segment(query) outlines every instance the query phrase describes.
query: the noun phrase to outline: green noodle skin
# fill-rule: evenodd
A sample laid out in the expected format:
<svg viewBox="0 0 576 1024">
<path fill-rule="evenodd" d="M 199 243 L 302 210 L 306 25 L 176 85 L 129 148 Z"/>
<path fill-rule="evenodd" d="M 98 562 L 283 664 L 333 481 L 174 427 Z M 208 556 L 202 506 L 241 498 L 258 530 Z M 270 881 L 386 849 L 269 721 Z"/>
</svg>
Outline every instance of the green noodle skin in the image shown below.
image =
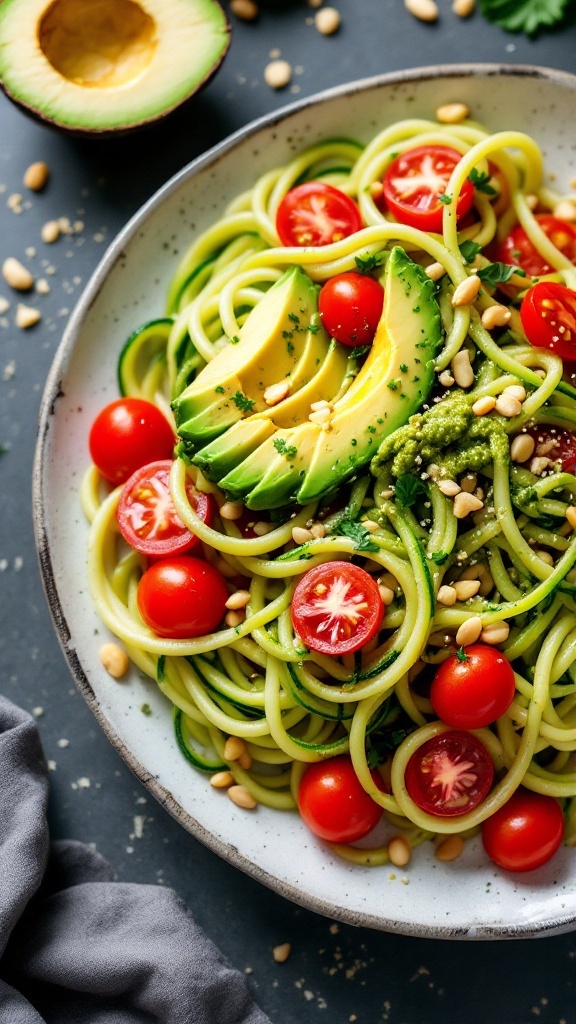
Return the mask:
<svg viewBox="0 0 576 1024">
<path fill-rule="evenodd" d="M 543 233 L 528 197 L 536 196 L 541 210 L 552 209 L 562 197 L 545 185 L 542 155 L 534 139 L 516 130 L 491 134 L 472 120 L 449 126 L 417 117 L 386 126 L 365 145 L 350 139 L 324 139 L 286 163 L 265 173 L 192 242 L 173 275 L 164 312 L 136 329 L 118 354 L 120 391 L 152 400 L 171 418 L 171 403 L 237 334 L 249 313 L 288 267 L 297 264 L 319 285 L 338 274 L 367 268 L 378 279 L 388 252 L 397 244 L 422 266 L 442 265 L 436 289 L 443 325 L 443 345 L 436 358 L 437 387 L 428 407 L 384 440 L 374 460 L 336 494 L 273 516 L 254 512 L 254 535 L 246 538 L 235 521 L 218 514 L 210 527 L 198 518 L 186 495 L 188 477 L 222 508 L 227 496 L 177 453 L 170 476 L 171 499 L 182 522 L 200 538 L 204 557 L 221 569 L 231 589 L 247 589 L 245 609 L 209 635 L 182 640 L 161 639 L 142 622 L 137 605 L 138 583 L 148 563 L 120 540 L 115 517 L 121 489 L 110 490 L 91 466 L 80 487 L 82 507 L 89 523 L 88 578 L 95 607 L 104 625 L 120 640 L 137 669 L 152 680 L 172 705 L 180 753 L 196 768 L 212 775 L 223 769 L 259 803 L 281 812 L 297 810 L 299 782 L 308 765 L 347 752 L 362 786 L 381 807 L 388 826 L 417 848 L 440 834 L 472 836 L 520 785 L 562 801 L 566 814 L 566 843 L 576 845 L 576 537 L 570 518 L 576 499 L 576 477 L 555 463 L 540 474 L 511 457 L 512 442 L 527 429 L 576 431 L 576 389 L 565 379 L 562 361 L 552 352 L 530 346 L 523 334 L 517 305 L 531 282 L 515 271 L 506 284 L 511 299 L 484 283 L 474 301 L 453 306 L 453 290 L 490 263 L 482 251 L 468 264 L 459 246 L 470 241 L 484 248 L 519 223 L 552 270 L 546 278 L 576 289 L 576 269 Z M 507 712 L 491 726 L 475 731 L 495 763 L 495 785 L 480 805 L 456 817 L 431 816 L 416 806 L 405 789 L 405 765 L 421 744 L 450 728 L 434 718 L 426 684 L 435 668 L 457 645 L 456 632 L 472 617 L 485 629 L 505 624 L 499 648 L 513 664 L 517 692 Z M 337 659 L 308 649 L 294 631 L 290 610 L 295 587 L 305 571 L 333 560 L 354 560 L 378 579 L 386 606 L 381 631 L 363 650 Z M 447 186 L 441 234 L 433 234 L 390 220 L 379 199 L 379 183 L 397 153 L 427 145 L 446 145 L 462 154 Z M 326 246 L 280 246 L 275 223 L 280 201 L 296 183 L 321 179 L 357 201 L 365 227 Z M 473 219 L 464 229 L 456 221 L 457 197 L 473 171 L 485 175 L 489 168 L 506 184 L 501 195 L 475 190 Z M 365 848 L 333 843 L 330 852 L 359 867 L 376 867 L 389 863 L 388 843 Z M 476 414 L 474 404 L 520 385 L 526 390 L 519 415 Z M 481 507 L 459 519 L 454 498 L 442 489 L 447 480 L 463 481 L 471 473 Z M 474 379 L 466 388 L 445 382 L 463 348 L 469 353 Z M 452 588 L 462 577 L 479 582 L 470 600 L 438 601 L 440 587 Z M 487 330 L 483 314 L 496 304 L 509 306 L 507 327 Z M 360 364 L 349 358 L 338 397 L 345 394 Z M 376 761 L 389 785 L 384 792 L 373 783 L 372 770 Z M 228 737 L 240 739 L 242 755 L 229 756 Z M 406 475 L 418 493 L 404 501 Z M 293 530 L 309 532 L 304 543 L 294 543 Z"/>
</svg>

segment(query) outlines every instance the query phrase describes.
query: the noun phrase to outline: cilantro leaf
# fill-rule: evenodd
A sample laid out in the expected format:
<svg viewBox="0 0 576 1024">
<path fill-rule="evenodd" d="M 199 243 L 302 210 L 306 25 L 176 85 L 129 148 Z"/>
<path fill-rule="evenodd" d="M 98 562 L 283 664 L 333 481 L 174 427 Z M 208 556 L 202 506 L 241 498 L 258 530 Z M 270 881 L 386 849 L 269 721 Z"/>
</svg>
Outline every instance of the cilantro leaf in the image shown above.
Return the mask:
<svg viewBox="0 0 576 1024">
<path fill-rule="evenodd" d="M 470 173 L 468 179 L 474 186 L 477 190 L 489 195 L 493 196 L 497 194 L 497 190 L 492 186 L 490 184 L 490 174 L 485 172 L 479 172 L 476 168 L 472 168 Z"/>
<path fill-rule="evenodd" d="M 509 32 L 524 32 L 528 35 L 533 35 L 540 28 L 544 26 L 554 26 L 560 22 L 567 11 L 569 0 L 480 0 L 480 7 L 483 15 L 489 20 Z"/>
<path fill-rule="evenodd" d="M 361 523 L 347 516 L 339 521 L 334 532 L 337 534 L 345 536 L 352 540 L 359 551 L 378 551 L 380 547 L 372 541 L 370 534 Z"/>
<path fill-rule="evenodd" d="M 373 254 L 355 255 L 355 261 L 357 269 L 360 273 L 368 273 L 383 263 L 385 256 L 384 251 Z"/>
<path fill-rule="evenodd" d="M 397 504 L 403 508 L 408 508 L 413 506 L 419 497 L 425 497 L 427 493 L 425 486 L 421 480 L 410 474 L 405 474 L 397 479 L 395 487 L 395 496 Z"/>
<path fill-rule="evenodd" d="M 472 263 L 475 258 L 482 250 L 482 246 L 479 244 L 471 240 L 464 240 L 459 246 L 460 251 L 462 256 L 467 263 Z"/>
<path fill-rule="evenodd" d="M 515 273 L 525 277 L 525 273 L 521 268 L 511 265 L 498 262 L 494 262 L 478 271 L 478 276 L 482 281 L 491 285 L 495 285 L 507 282 Z"/>
</svg>

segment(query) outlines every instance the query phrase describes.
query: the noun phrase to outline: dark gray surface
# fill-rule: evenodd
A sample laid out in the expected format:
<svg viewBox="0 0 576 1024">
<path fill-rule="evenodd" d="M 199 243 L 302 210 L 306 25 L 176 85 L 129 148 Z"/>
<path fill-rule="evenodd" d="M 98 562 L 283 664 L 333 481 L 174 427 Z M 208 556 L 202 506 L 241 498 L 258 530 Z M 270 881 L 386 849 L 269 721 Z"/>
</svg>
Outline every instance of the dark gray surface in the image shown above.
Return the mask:
<svg viewBox="0 0 576 1024">
<path fill-rule="evenodd" d="M 476 944 L 420 940 L 338 925 L 292 905 L 222 861 L 182 830 L 137 782 L 104 737 L 74 687 L 49 618 L 36 563 L 31 516 L 30 485 L 37 414 L 44 382 L 68 315 L 111 237 L 164 180 L 201 152 L 252 119 L 319 90 L 380 72 L 440 63 L 490 62 L 529 63 L 576 71 L 576 27 L 530 39 L 506 34 L 476 16 L 465 23 L 451 15 L 450 0 L 441 0 L 442 20 L 434 26 L 417 22 L 405 12 L 401 0 L 337 0 L 343 23 L 337 36 L 321 37 L 311 22 L 314 13 L 303 4 L 266 4 L 257 23 L 243 24 L 232 18 L 233 43 L 219 75 L 185 112 L 145 134 L 111 142 L 82 142 L 58 135 L 31 121 L 0 97 L 0 235 L 0 261 L 13 254 L 50 282 L 51 293 L 31 300 L 43 311 L 41 324 L 24 333 L 12 323 L 17 299 L 2 282 L 0 292 L 12 306 L 0 319 L 0 446 L 10 449 L 0 457 L 0 651 L 3 693 L 24 707 L 45 709 L 38 719 L 46 756 L 56 764 L 51 774 L 50 820 L 52 835 L 90 842 L 109 859 L 121 879 L 172 885 L 188 903 L 198 922 L 236 966 L 247 972 L 256 999 L 276 1024 L 299 1024 L 310 1021 L 410 1024 L 446 1024 L 452 1022 L 512 1024 L 576 1022 L 576 934 L 545 939 Z M 263 70 L 275 48 L 296 69 L 291 86 L 278 93 L 264 85 Z M 40 241 L 41 225 L 59 215 L 83 223 L 83 230 L 48 247 Z M 21 183 L 24 169 L 35 160 L 46 160 L 53 173 L 48 189 L 41 195 L 27 194 Z M 293 947 L 288 962 L 274 964 L 272 947 L 287 940 Z M 21 192 L 25 208 L 17 215 L 6 206 L 9 195 Z"/>
</svg>

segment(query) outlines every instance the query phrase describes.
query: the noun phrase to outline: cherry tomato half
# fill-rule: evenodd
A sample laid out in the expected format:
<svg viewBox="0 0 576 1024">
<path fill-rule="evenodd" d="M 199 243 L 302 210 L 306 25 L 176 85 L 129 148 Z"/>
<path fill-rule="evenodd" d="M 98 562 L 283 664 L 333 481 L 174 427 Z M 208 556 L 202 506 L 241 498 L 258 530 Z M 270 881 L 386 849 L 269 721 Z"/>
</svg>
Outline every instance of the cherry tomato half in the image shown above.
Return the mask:
<svg viewBox="0 0 576 1024">
<path fill-rule="evenodd" d="M 569 288 L 559 283 L 542 281 L 534 285 L 527 291 L 520 308 L 521 322 L 528 341 L 534 346 L 549 349 L 566 361 L 572 362 L 576 361 L 576 293 Z"/>
<path fill-rule="evenodd" d="M 337 843 L 351 843 L 363 838 L 377 825 L 382 814 L 382 808 L 368 795 L 359 782 L 349 756 L 341 755 L 322 762 L 312 764 L 306 769 L 299 787 L 298 804 L 301 817 L 312 832 L 324 840 Z M 382 788 L 382 780 L 374 771 L 371 776 L 378 788 Z"/>
<path fill-rule="evenodd" d="M 310 181 L 294 187 L 284 196 L 277 210 L 276 223 L 277 231 L 283 246 L 323 246 L 340 240 L 360 230 L 363 226 L 360 212 L 356 204 L 349 196 L 332 186 L 316 181 Z"/>
<path fill-rule="evenodd" d="M 537 277 L 550 273 L 554 270 L 546 261 L 530 240 L 521 225 L 516 225 L 509 234 L 501 242 L 494 257 L 495 261 L 520 267 L 528 276 Z M 576 263 L 576 228 L 568 222 L 560 220 L 551 215 L 545 214 L 538 214 L 535 219 L 546 235 L 552 242 L 571 262 Z"/>
<path fill-rule="evenodd" d="M 297 633 L 309 649 L 333 656 L 354 652 L 371 640 L 379 631 L 384 612 L 384 606 L 376 582 L 366 571 L 350 563 L 342 561 L 332 561 L 315 567 L 305 574 L 295 588 L 291 609 L 293 625 Z"/>
<path fill-rule="evenodd" d="M 443 817 L 461 815 L 473 809 L 485 798 L 491 787 L 494 774 L 494 766 L 487 749 L 472 733 L 458 730 L 448 730 L 432 737 L 421 745 L 409 759 L 405 773 L 405 783 L 409 796 L 420 809 L 430 814 Z"/>
<path fill-rule="evenodd" d="M 576 474 L 576 434 L 566 429 L 543 425 L 537 425 L 526 430 L 533 438 L 535 442 L 534 455 L 538 457 L 549 457 L 553 462 L 560 461 L 564 472 Z"/>
<path fill-rule="evenodd" d="M 140 613 L 145 623 L 159 636 L 172 639 L 194 638 L 212 632 L 218 627 L 224 616 L 228 592 L 224 578 L 212 565 L 199 558 L 184 555 L 154 562 L 143 575 L 138 585 L 137 602 Z"/>
<path fill-rule="evenodd" d="M 115 485 L 123 483 L 140 467 L 150 462 L 171 457 L 175 442 L 173 430 L 163 414 L 154 404 L 144 399 L 125 397 L 114 401 L 101 410 L 92 424 L 89 437 L 89 446 L 91 457 L 102 476 Z"/>
<path fill-rule="evenodd" d="M 554 798 L 520 788 L 512 796 L 507 802 L 482 824 L 482 841 L 487 854 L 499 866 L 510 871 L 519 872 L 531 870 L 542 865 L 552 858 L 562 843 L 564 828 L 563 814 L 559 804 Z"/>
<path fill-rule="evenodd" d="M 117 516 L 120 529 L 125 541 L 138 551 L 151 557 L 164 557 L 189 551 L 199 544 L 199 538 L 186 527 L 179 518 L 170 494 L 169 483 L 170 471 L 173 464 L 171 460 L 161 460 L 142 467 L 131 476 L 124 486 L 118 506 Z M 198 491 L 189 480 L 186 486 L 186 492 L 192 508 L 205 523 L 210 524 L 214 513 L 213 501 L 209 495 Z"/>
<path fill-rule="evenodd" d="M 466 647 L 463 656 L 458 654 L 450 655 L 439 667 L 432 682 L 430 697 L 434 711 L 444 723 L 457 729 L 477 729 L 488 725 L 505 713 L 515 696 L 515 681 L 514 672 L 509 662 L 502 653 L 493 647 L 482 644 L 473 644 Z"/>
<path fill-rule="evenodd" d="M 355 347 L 372 343 L 382 312 L 384 297 L 384 290 L 378 281 L 364 274 L 353 272 L 346 272 L 329 279 L 319 292 L 319 310 L 324 326 L 331 336 L 346 346 Z"/>
<path fill-rule="evenodd" d="M 450 176 L 462 157 L 457 151 L 443 145 L 428 145 L 414 148 L 398 155 L 387 168 L 383 180 L 384 196 L 387 207 L 399 222 L 426 231 L 441 232 L 444 206 L 440 197 L 445 195 Z M 457 202 L 457 220 L 462 218 L 472 209 L 474 194 L 473 184 L 466 179 Z"/>
</svg>

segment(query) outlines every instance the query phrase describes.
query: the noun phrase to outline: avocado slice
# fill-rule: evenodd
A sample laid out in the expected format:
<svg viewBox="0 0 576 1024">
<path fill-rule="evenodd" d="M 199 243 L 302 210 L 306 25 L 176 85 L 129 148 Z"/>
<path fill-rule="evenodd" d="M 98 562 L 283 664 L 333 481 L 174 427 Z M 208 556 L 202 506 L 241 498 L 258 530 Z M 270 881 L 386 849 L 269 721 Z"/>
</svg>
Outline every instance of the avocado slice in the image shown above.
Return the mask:
<svg viewBox="0 0 576 1024">
<path fill-rule="evenodd" d="M 230 474 L 219 481 L 224 490 L 253 509 L 275 508 L 291 502 L 306 504 L 320 498 L 349 478 L 374 455 L 382 439 L 409 419 L 427 398 L 434 379 L 434 357 L 442 338 L 440 311 L 434 292 L 434 284 L 400 247 L 394 247 L 386 264 L 384 307 L 371 350 L 362 368 L 342 397 L 335 402 L 328 431 L 309 420 L 289 430 L 280 431 L 267 440 Z M 276 448 L 276 458 L 270 458 Z"/>
<path fill-rule="evenodd" d="M 9 98 L 44 122 L 77 134 L 125 132 L 162 118 L 198 91 L 217 70 L 230 45 L 230 30 L 224 10 L 216 0 L 4 0 L 0 5 L 0 83 Z"/>
<path fill-rule="evenodd" d="M 318 318 L 317 301 L 319 288 L 299 266 L 292 266 L 278 279 L 251 311 L 240 330 L 237 341 L 221 350 L 172 403 L 179 435 L 186 443 L 189 452 L 199 449 L 248 415 L 267 412 L 270 408 L 263 397 L 268 386 L 288 380 L 293 398 L 313 375 L 329 348 L 329 339 Z"/>
</svg>

